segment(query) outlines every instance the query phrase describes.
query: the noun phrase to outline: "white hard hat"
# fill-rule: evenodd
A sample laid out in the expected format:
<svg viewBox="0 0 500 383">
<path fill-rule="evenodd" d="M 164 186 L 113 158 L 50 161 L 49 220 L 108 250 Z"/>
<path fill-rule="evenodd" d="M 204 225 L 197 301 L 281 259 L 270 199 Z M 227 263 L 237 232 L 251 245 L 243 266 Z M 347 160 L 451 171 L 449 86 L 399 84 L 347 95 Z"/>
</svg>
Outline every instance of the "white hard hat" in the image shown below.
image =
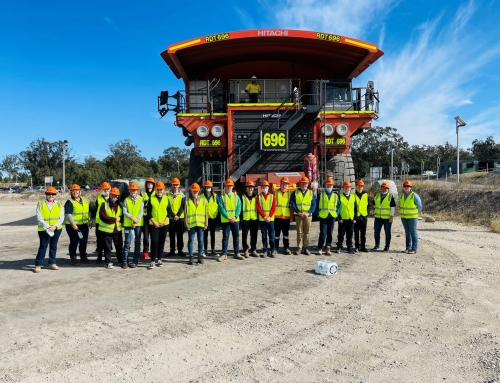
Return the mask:
<svg viewBox="0 0 500 383">
<path fill-rule="evenodd" d="M 258 78 L 254 75 L 250 78 L 254 79 Z"/>
</svg>

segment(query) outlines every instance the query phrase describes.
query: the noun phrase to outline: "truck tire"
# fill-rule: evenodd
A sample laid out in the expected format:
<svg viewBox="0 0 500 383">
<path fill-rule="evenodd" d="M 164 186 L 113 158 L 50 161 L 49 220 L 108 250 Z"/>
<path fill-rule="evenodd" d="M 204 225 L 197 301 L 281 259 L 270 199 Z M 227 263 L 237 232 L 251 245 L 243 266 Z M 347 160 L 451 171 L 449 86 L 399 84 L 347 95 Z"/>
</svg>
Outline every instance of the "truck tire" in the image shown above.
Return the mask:
<svg viewBox="0 0 500 383">
<path fill-rule="evenodd" d="M 203 160 L 203 158 L 194 154 L 194 149 L 191 149 L 189 161 L 188 184 L 188 186 L 198 181 L 198 180 L 202 175 L 202 167 L 201 167 Z"/>
<path fill-rule="evenodd" d="M 346 181 L 350 181 L 354 186 L 355 178 L 354 167 L 352 159 L 351 154 L 338 154 L 333 156 L 329 162 L 328 167 L 334 180 L 335 184 L 335 188 L 341 188 L 343 183 Z"/>
</svg>

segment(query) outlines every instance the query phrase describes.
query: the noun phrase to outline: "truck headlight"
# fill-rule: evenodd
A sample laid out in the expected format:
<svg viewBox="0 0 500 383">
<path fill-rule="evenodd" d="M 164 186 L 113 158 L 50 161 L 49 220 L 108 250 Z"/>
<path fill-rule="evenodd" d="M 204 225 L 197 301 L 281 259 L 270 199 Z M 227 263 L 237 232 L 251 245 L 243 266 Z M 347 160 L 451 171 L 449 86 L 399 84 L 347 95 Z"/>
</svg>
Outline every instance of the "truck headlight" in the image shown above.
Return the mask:
<svg viewBox="0 0 500 383">
<path fill-rule="evenodd" d="M 345 136 L 348 132 L 349 130 L 348 126 L 344 123 L 340 123 L 342 124 L 338 124 L 336 128 L 337 133 L 341 136 Z"/>
<path fill-rule="evenodd" d="M 325 124 L 322 129 L 322 133 L 326 135 L 326 136 L 330 136 L 334 133 L 334 129 L 333 125 L 329 124 Z"/>
<path fill-rule="evenodd" d="M 209 132 L 208 128 L 206 126 L 202 125 L 200 125 L 196 130 L 198 136 L 203 138 L 208 136 Z"/>
<path fill-rule="evenodd" d="M 222 126 L 218 125 L 214 125 L 211 129 L 211 132 L 213 136 L 217 138 L 221 137 L 224 133 L 224 130 Z"/>
</svg>

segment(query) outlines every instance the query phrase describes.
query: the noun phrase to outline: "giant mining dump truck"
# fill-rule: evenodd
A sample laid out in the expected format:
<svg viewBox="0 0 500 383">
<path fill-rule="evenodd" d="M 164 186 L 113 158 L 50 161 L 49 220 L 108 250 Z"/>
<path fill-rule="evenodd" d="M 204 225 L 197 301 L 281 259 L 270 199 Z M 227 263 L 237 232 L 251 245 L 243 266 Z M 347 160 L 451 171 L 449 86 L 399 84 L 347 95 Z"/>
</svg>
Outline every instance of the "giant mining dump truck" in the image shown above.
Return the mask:
<svg viewBox="0 0 500 383">
<path fill-rule="evenodd" d="M 188 183 L 202 183 L 208 179 L 214 181 L 214 188 L 221 189 L 224 180 L 229 177 L 238 185 L 248 180 L 278 183 L 281 176 L 288 176 L 292 184 L 305 175 L 321 184 L 327 177 L 332 175 L 338 188 L 345 180 L 354 181 L 355 176 L 350 150 L 351 138 L 370 128 L 372 119 L 377 119 L 379 98 L 372 81 L 368 81 L 366 87 L 354 87 L 351 80 L 357 77 L 384 53 L 374 44 L 341 35 L 301 30 L 268 29 L 229 32 L 195 38 L 170 45 L 161 55 L 176 77 L 184 81 L 184 88 L 176 92 L 162 91 L 158 99 L 158 110 L 162 118 L 169 110 L 176 113 L 175 124 L 186 138 L 185 144 L 191 147 Z"/>
</svg>

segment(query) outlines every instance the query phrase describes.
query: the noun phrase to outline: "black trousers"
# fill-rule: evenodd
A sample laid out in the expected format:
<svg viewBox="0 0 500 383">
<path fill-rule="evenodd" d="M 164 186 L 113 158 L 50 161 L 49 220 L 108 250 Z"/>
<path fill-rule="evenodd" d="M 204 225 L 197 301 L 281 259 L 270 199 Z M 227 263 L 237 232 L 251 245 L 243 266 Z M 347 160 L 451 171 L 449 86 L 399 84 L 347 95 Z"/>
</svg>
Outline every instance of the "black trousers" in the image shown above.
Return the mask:
<svg viewBox="0 0 500 383">
<path fill-rule="evenodd" d="M 275 218 L 274 222 L 275 242 L 275 248 L 277 252 L 279 249 L 279 240 L 281 232 L 283 233 L 283 237 L 284 249 L 285 250 L 289 249 L 289 235 L 290 219 Z"/>
<path fill-rule="evenodd" d="M 204 249 L 206 254 L 208 247 L 208 235 L 210 231 L 210 240 L 211 250 L 214 251 L 215 247 L 215 234 L 216 230 L 217 220 L 216 218 L 208 218 L 208 226 L 206 230 L 204 230 Z"/>
<path fill-rule="evenodd" d="M 151 225 L 149 224 L 149 220 L 145 220 L 142 228 L 143 240 L 143 252 L 145 252 L 149 253 L 150 243 L 150 229 Z"/>
<path fill-rule="evenodd" d="M 114 233 L 106 233 L 101 231 L 104 243 L 104 254 L 106 263 L 112 263 L 111 256 L 112 244 L 114 244 L 116 250 L 116 254 L 117 262 L 123 262 L 123 243 L 122 232 Z"/>
<path fill-rule="evenodd" d="M 96 233 L 95 231 L 96 237 L 96 250 L 99 256 L 103 256 L 102 255 L 104 248 L 104 243 L 105 241 L 103 232 L 99 230 L 99 225 L 100 224 L 96 223 L 96 229 L 95 227 Z"/>
<path fill-rule="evenodd" d="M 182 252 L 184 246 L 183 235 L 185 227 L 184 219 L 180 219 L 176 221 L 170 218 L 169 227 L 170 253 L 175 253 L 176 247 L 178 252 Z M 177 247 L 176 246 L 176 238 L 177 240 Z"/>
<path fill-rule="evenodd" d="M 154 225 L 150 225 L 151 243 L 151 249 L 150 258 L 153 263 L 156 259 L 158 253 L 158 259 L 161 260 L 163 253 L 165 245 L 167 234 L 170 225 L 166 225 L 159 228 L 155 228 Z"/>
<path fill-rule="evenodd" d="M 86 254 L 87 245 L 89 230 L 88 224 L 76 225 L 79 229 L 83 236 L 82 240 L 78 237 L 78 232 L 74 230 L 70 224 L 66 224 L 65 226 L 68 236 L 70 240 L 69 247 L 69 253 L 71 258 L 76 257 L 77 248 L 78 248 L 80 256 L 85 256 Z"/>
<path fill-rule="evenodd" d="M 353 220 L 343 220 L 343 222 L 342 223 L 338 222 L 338 240 L 337 244 L 338 248 L 342 248 L 343 246 L 343 242 L 344 236 L 345 234 L 347 246 L 348 250 L 349 249 L 353 247 L 353 235 L 354 227 Z"/>
<path fill-rule="evenodd" d="M 358 220 L 357 218 L 355 225 L 354 223 L 354 236 L 355 248 L 363 249 L 366 248 L 366 234 L 368 217 L 364 216 L 358 216 Z"/>
<path fill-rule="evenodd" d="M 259 220 L 251 220 L 247 221 L 243 220 L 241 221 L 242 231 L 242 235 L 243 251 L 251 250 L 249 251 L 252 252 L 256 250 L 257 238 L 258 233 L 259 229 Z M 247 239 L 249 231 L 250 233 L 250 247 L 248 244 Z"/>
</svg>

